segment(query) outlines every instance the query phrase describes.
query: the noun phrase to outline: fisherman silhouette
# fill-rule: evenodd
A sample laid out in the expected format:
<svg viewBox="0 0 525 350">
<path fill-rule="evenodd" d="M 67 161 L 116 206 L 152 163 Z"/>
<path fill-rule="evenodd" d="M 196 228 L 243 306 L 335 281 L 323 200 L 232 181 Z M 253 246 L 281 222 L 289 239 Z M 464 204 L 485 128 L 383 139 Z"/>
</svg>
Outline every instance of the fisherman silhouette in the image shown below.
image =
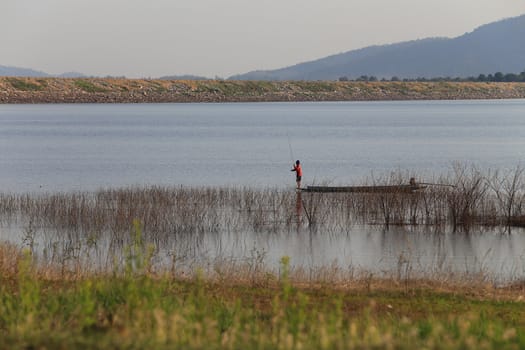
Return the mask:
<svg viewBox="0 0 525 350">
<path fill-rule="evenodd" d="M 297 189 L 300 189 L 301 187 L 301 182 L 302 176 L 303 174 L 301 165 L 299 160 L 297 160 L 295 164 L 294 166 L 293 164 L 293 169 L 291 169 L 292 172 L 296 172 L 296 177 Z"/>
</svg>

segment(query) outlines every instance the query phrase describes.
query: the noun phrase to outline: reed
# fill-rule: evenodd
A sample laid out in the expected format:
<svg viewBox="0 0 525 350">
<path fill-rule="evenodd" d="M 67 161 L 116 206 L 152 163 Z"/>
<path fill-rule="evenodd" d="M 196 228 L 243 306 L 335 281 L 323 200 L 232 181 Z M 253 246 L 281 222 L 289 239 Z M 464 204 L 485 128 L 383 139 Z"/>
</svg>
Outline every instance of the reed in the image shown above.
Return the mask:
<svg viewBox="0 0 525 350">
<path fill-rule="evenodd" d="M 30 222 L 35 227 L 45 227 L 70 233 L 100 235 L 110 231 L 117 238 L 131 230 L 134 218 L 142 223 L 147 234 L 159 239 L 168 235 L 192 234 L 235 231 L 276 231 L 291 230 L 296 226 L 305 224 L 313 228 L 324 231 L 337 230 L 356 223 L 390 225 L 448 225 L 455 231 L 461 229 L 467 230 L 474 225 L 502 225 L 508 227 L 523 225 L 525 192 L 524 170 L 520 167 L 508 172 L 482 172 L 476 169 L 458 165 L 454 167 L 453 174 L 438 177 L 439 184 L 447 186 L 430 186 L 425 190 L 412 193 L 297 193 L 278 189 L 161 187 L 157 186 L 101 190 L 96 192 L 55 193 L 45 194 L 0 194 L 0 221 L 8 224 L 14 222 Z M 399 172 L 373 181 L 367 185 L 395 185 L 406 183 L 406 174 Z"/>
<path fill-rule="evenodd" d="M 502 172 L 503 173 L 497 171 L 491 174 L 489 184 L 494 194 L 495 207 L 497 205 L 497 210 L 504 218 L 506 229 L 510 232 L 511 227 L 515 224 L 522 225 L 524 221 L 520 220 L 523 215 L 523 206 L 525 198 L 524 183 L 524 175 L 525 169 L 520 165 L 515 168 L 515 169 Z"/>
</svg>

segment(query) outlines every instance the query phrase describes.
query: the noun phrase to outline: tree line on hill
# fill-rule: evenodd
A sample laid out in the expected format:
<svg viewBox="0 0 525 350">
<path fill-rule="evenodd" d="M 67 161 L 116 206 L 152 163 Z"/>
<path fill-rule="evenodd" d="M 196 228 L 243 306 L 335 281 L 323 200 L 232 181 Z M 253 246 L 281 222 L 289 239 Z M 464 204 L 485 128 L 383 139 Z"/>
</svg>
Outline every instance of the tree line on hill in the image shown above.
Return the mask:
<svg viewBox="0 0 525 350">
<path fill-rule="evenodd" d="M 489 75 L 481 74 L 476 77 L 454 77 L 456 78 L 448 77 L 444 77 L 426 78 L 422 77 L 416 78 L 404 78 L 402 79 L 396 76 L 389 79 L 383 78 L 380 81 L 393 81 L 416 82 L 439 82 L 443 81 L 466 82 L 525 82 L 525 71 L 517 74 L 515 73 L 507 73 L 497 72 L 493 74 L 487 74 Z M 339 78 L 338 81 L 361 81 L 370 82 L 379 81 L 377 77 L 373 76 L 363 75 L 355 79 L 351 79 L 345 76 Z"/>
</svg>

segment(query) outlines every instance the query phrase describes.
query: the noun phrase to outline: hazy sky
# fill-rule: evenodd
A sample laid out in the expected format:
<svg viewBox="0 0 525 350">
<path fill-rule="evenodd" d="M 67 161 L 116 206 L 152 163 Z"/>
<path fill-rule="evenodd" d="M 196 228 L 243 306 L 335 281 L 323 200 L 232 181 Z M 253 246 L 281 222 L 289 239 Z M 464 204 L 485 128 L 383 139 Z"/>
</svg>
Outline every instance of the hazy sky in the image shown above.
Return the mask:
<svg viewBox="0 0 525 350">
<path fill-rule="evenodd" d="M 189 74 L 224 77 L 257 69 L 273 69 L 375 44 L 383 44 L 435 36 L 455 37 L 486 23 L 509 17 L 525 14 L 525 0 L 519 0 L 147 0 L 0 0 L 0 65 L 27 67 L 53 73 L 76 71 L 91 75 L 125 75 L 129 77 L 156 77 L 164 75 Z"/>
</svg>

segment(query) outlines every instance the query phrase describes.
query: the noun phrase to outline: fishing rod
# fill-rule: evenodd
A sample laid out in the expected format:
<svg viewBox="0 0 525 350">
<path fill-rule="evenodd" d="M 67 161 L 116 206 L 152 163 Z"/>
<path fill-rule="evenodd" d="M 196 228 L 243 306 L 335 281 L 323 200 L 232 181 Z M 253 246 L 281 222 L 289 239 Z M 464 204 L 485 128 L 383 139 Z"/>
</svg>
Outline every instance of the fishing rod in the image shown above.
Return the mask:
<svg viewBox="0 0 525 350">
<path fill-rule="evenodd" d="M 290 155 L 292 162 L 293 165 L 295 162 L 291 142 L 290 137 L 288 131 L 286 132 L 287 136 L 289 149 Z"/>
</svg>

